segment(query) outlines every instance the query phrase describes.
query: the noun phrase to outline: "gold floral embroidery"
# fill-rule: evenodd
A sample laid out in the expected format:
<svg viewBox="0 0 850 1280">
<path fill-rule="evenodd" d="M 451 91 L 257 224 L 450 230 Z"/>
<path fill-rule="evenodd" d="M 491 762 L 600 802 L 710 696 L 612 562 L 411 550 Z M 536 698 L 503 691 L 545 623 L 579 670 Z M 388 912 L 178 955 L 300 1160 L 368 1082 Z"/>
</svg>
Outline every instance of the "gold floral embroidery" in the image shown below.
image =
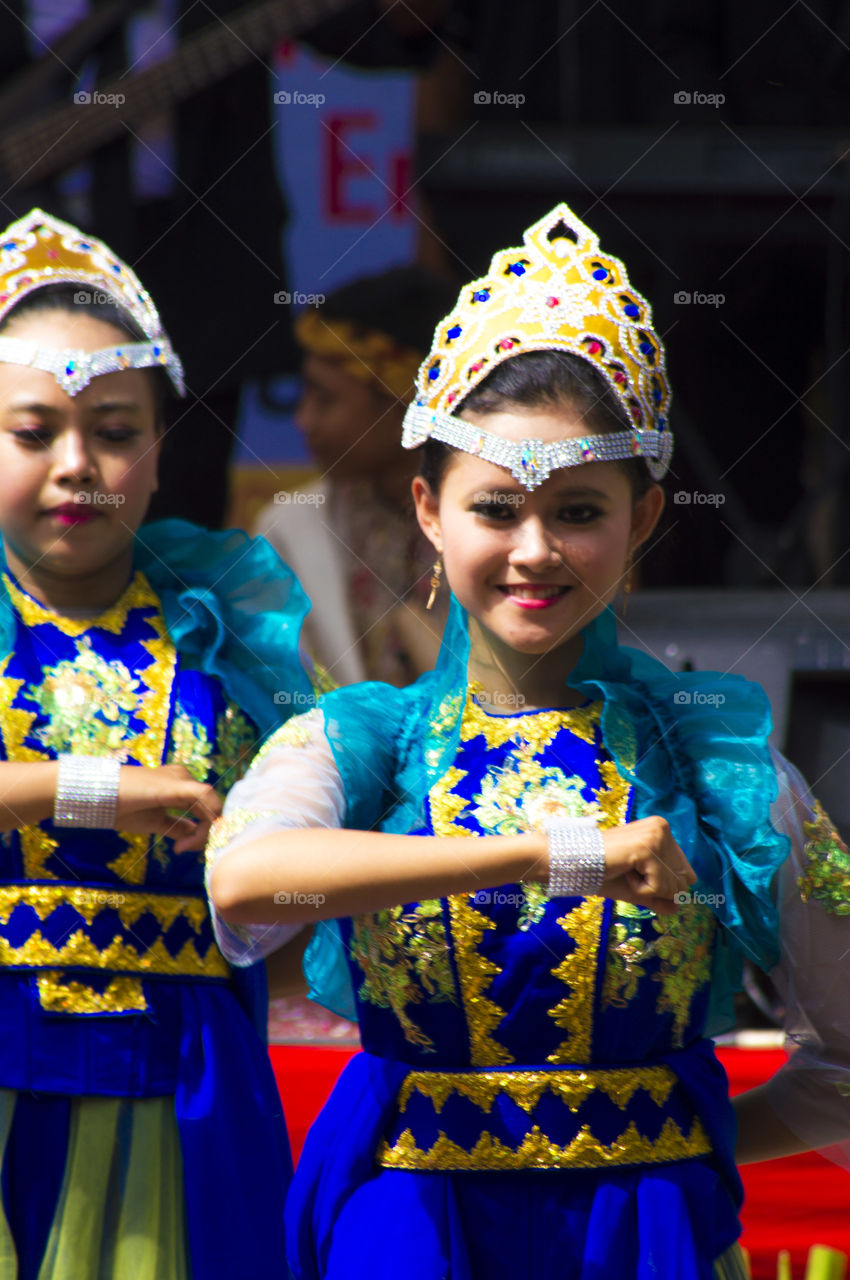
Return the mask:
<svg viewBox="0 0 850 1280">
<path fill-rule="evenodd" d="M 424 750 L 424 758 L 428 768 L 437 768 L 457 722 L 463 703 L 463 696 L 459 694 L 445 696 L 429 724 Z"/>
<path fill-rule="evenodd" d="M 257 766 L 276 746 L 282 746 L 303 748 L 311 743 L 315 729 L 321 729 L 324 722 L 323 715 L 320 709 L 314 708 L 310 711 L 292 717 L 272 734 L 259 749 L 253 759 L 252 765 Z"/>
<path fill-rule="evenodd" d="M 451 1140 L 441 1131 L 437 1140 L 429 1150 L 418 1149 L 411 1130 L 405 1130 L 391 1148 L 385 1141 L 378 1152 L 378 1162 L 382 1167 L 418 1170 L 497 1170 L 612 1167 L 621 1165 L 657 1163 L 688 1159 L 711 1152 L 710 1141 L 699 1119 L 695 1118 L 686 1136 L 672 1118 L 668 1118 L 656 1140 L 642 1136 L 632 1121 L 614 1142 L 607 1144 L 595 1137 L 588 1125 L 583 1126 L 572 1141 L 564 1147 L 554 1143 L 535 1125 L 515 1150 L 485 1131 L 470 1152 Z"/>
<path fill-rule="evenodd" d="M 842 916 L 850 915 L 850 853 L 821 804 L 816 799 L 814 803 L 815 820 L 803 824 L 808 839 L 804 846 L 804 854 L 808 864 L 805 872 L 797 879 L 803 901 L 814 899 L 821 902 L 827 913 Z"/>
<path fill-rule="evenodd" d="M 484 776 L 470 812 L 480 826 L 490 834 L 516 834 L 542 828 L 554 817 L 592 815 L 600 812 L 599 806 L 586 801 L 582 793 L 583 781 L 578 776 L 568 777 L 558 766 L 542 767 L 524 747 L 507 755 L 502 766 L 489 768 Z"/>
<path fill-rule="evenodd" d="M 182 708 L 178 708 L 173 717 L 167 759 L 166 763 L 184 766 L 196 781 L 204 782 L 208 776 L 212 752 L 212 745 L 203 725 L 188 715 Z"/>
<path fill-rule="evenodd" d="M 94 627 L 118 635 L 124 630 L 130 610 L 143 607 L 159 607 L 159 601 L 143 573 L 138 571 L 118 601 L 103 613 L 84 619 L 71 619 L 51 610 L 20 590 L 7 574 L 3 574 L 3 580 L 13 606 L 27 627 L 51 625 L 69 638 L 79 638 Z"/>
<path fill-rule="evenodd" d="M 274 810 L 259 811 L 244 809 L 235 809 L 215 820 L 211 827 L 205 851 L 207 865 L 211 867 L 215 861 L 215 854 L 230 843 L 229 842 L 256 822 L 266 818 L 278 816 Z"/>
<path fill-rule="evenodd" d="M 398 1109 L 403 1114 L 413 1093 L 431 1099 L 436 1113 L 440 1114 L 448 1098 L 456 1094 L 467 1098 L 488 1115 L 499 1094 L 509 1098 L 529 1114 L 537 1105 L 543 1093 L 549 1091 L 576 1114 L 590 1094 L 598 1091 L 606 1094 L 621 1110 L 625 1109 L 638 1089 L 645 1090 L 659 1108 L 665 1104 L 677 1080 L 675 1073 L 664 1065 L 605 1069 L 595 1068 L 581 1071 L 505 1070 L 470 1072 L 410 1071 L 398 1097 Z"/>
<path fill-rule="evenodd" d="M 250 766 L 257 739 L 256 731 L 246 716 L 234 704 L 229 704 L 224 712 L 217 717 L 215 734 L 216 748 L 211 761 L 212 767 L 218 777 L 217 788 L 223 796 L 244 776 Z"/>
<path fill-rule="evenodd" d="M 129 734 L 130 714 L 136 710 L 140 684 L 120 660 L 107 661 L 93 649 L 90 637 L 86 635 L 76 640 L 76 656 L 44 669 L 41 684 L 25 689 L 25 696 L 39 708 L 46 721 L 36 732 L 36 738 L 48 751 L 57 754 L 64 751 L 79 754 L 125 758 L 124 744 Z"/>
<path fill-rule="evenodd" d="M 408 1006 L 422 1002 L 424 993 L 430 1001 L 441 1003 L 457 1003 L 457 997 L 449 959 L 440 899 L 419 902 L 407 910 L 401 906 L 354 918 L 350 952 L 365 976 L 357 994 L 360 1000 L 392 1011 L 401 1026 L 406 1040 L 427 1052 L 436 1050 L 433 1041 L 414 1021 L 407 1011 Z"/>
<path fill-rule="evenodd" d="M 625 1008 L 637 993 L 640 981 L 646 976 L 642 964 L 647 954 L 648 944 L 641 931 L 641 921 L 653 919 L 653 914 L 647 910 L 628 903 L 616 902 L 613 909 L 613 916 L 609 931 L 608 949 L 602 994 L 603 1005 L 607 1007 Z"/>
<path fill-rule="evenodd" d="M 596 966 L 604 908 L 604 899 L 593 896 L 584 900 L 557 921 L 575 944 L 574 949 L 551 973 L 570 987 L 570 993 L 548 1011 L 558 1027 L 567 1031 L 569 1036 L 546 1058 L 551 1063 L 590 1061 Z"/>
<path fill-rule="evenodd" d="M 136 1011 L 146 1011 L 148 1007 L 141 979 L 124 975 L 113 978 L 102 992 L 59 971 L 48 970 L 37 974 L 37 990 L 41 1007 L 49 1012 L 80 1014 L 118 1013 Z"/>
<path fill-rule="evenodd" d="M 620 774 L 613 760 L 598 760 L 597 763 L 604 786 L 594 792 L 604 820 L 599 824 L 604 827 L 623 825 L 626 821 L 631 790 L 631 786 Z"/>
<path fill-rule="evenodd" d="M 692 998 L 710 980 L 712 964 L 713 942 L 716 925 L 715 915 L 706 905 L 698 904 L 686 907 L 675 915 L 653 918 L 653 929 L 659 935 L 652 948 L 661 958 L 661 967 L 653 979 L 662 985 L 656 1004 L 657 1013 L 672 1012 L 674 1017 L 672 1040 L 674 1047 L 681 1048 L 690 1018 Z"/>
</svg>

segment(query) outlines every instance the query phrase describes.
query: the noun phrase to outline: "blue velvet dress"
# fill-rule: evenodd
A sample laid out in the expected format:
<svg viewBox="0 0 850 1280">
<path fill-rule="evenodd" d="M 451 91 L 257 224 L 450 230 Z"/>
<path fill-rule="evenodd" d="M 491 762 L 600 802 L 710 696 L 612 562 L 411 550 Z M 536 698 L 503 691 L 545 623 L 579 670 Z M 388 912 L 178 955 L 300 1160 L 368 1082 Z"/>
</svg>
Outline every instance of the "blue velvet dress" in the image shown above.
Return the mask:
<svg viewBox="0 0 850 1280">
<path fill-rule="evenodd" d="M 175 853 L 171 840 L 104 830 L 61 829 L 47 821 L 4 834 L 0 847 L 0 1141 L 3 1201 L 0 1247 L 3 1274 L 23 1280 L 151 1275 L 209 1280 L 284 1275 L 283 1201 L 291 1169 L 283 1114 L 264 1044 L 265 986 L 263 965 L 233 974 L 215 943 L 203 888 L 203 852 Z M 274 714 L 273 688 L 284 686 L 285 656 L 267 673 L 265 694 L 249 668 L 271 656 L 260 632 L 267 625 L 281 655 L 282 614 L 250 619 L 228 595 L 227 575 L 243 562 L 236 597 L 254 571 L 266 584 L 265 605 L 276 602 L 294 616 L 301 609 L 300 593 L 268 547 L 170 522 L 137 550 L 150 575 L 138 569 L 118 603 L 97 618 L 78 621 L 50 612 L 3 575 L 3 619 L 9 649 L 0 663 L 0 741 L 4 760 L 35 762 L 66 752 L 109 756 L 134 765 L 182 764 L 196 777 L 227 789 L 249 764 L 262 714 Z M 188 572 L 165 570 L 169 555 Z"/>
<path fill-rule="evenodd" d="M 293 1184 L 288 1211 L 291 1263 L 298 1279 L 487 1280 L 500 1276 L 533 1280 L 641 1280 L 743 1275 L 734 1246 L 741 1187 L 732 1159 L 734 1124 L 724 1073 L 705 1034 L 718 927 L 710 906 L 690 903 L 671 918 L 601 898 L 548 899 L 544 886 L 527 883 L 397 907 L 339 922 L 365 1050 L 351 1062 L 310 1135 Z M 470 694 L 463 710 L 456 757 L 428 792 L 423 833 L 464 838 L 539 829 L 550 814 L 594 815 L 602 827 L 634 818 L 634 734 L 621 718 L 618 745 L 620 771 L 603 741 L 601 700 L 573 709 L 493 717 Z"/>
</svg>

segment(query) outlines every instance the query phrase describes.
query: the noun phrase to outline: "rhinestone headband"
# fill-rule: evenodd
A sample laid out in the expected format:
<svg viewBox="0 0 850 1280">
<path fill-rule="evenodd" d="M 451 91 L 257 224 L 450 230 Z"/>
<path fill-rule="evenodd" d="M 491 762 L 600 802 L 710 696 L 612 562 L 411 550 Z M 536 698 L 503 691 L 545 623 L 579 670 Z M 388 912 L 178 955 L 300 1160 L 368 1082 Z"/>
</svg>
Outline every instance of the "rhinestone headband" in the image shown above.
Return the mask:
<svg viewBox="0 0 850 1280">
<path fill-rule="evenodd" d="M 132 343 L 119 347 L 107 348 L 92 352 L 43 347 L 11 337 L 0 336 L 0 362 L 36 368 L 52 375 L 61 389 L 71 396 L 78 394 L 96 377 L 104 374 L 132 369 L 164 367 L 180 395 L 185 395 L 182 364 L 166 338 L 161 342 Z"/>
<path fill-rule="evenodd" d="M 430 437 L 506 469 L 529 491 L 539 487 L 554 470 L 596 461 L 614 461 L 643 456 L 653 478 L 658 479 L 666 472 L 672 450 L 672 442 L 669 431 L 660 432 L 655 429 L 637 429 L 548 442 L 530 439 L 515 442 L 481 429 L 460 418 L 412 404 L 406 413 L 402 444 L 410 449 L 423 439 Z"/>
</svg>

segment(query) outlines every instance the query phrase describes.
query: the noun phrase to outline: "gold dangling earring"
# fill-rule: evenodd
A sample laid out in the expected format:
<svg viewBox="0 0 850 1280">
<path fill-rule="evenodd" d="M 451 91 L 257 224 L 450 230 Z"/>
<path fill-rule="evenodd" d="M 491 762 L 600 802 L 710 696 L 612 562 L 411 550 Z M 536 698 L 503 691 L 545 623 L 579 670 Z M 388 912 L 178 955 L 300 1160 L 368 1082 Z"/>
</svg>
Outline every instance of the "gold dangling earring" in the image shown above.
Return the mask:
<svg viewBox="0 0 850 1280">
<path fill-rule="evenodd" d="M 622 590 L 623 597 L 622 616 L 626 617 L 628 606 L 628 601 L 633 589 L 632 575 L 633 573 L 633 553 L 630 549 L 627 559 L 624 574 Z"/>
<path fill-rule="evenodd" d="M 430 593 L 426 605 L 426 610 L 430 611 L 433 607 L 440 586 L 443 570 L 442 553 L 433 566 L 430 582 Z"/>
</svg>

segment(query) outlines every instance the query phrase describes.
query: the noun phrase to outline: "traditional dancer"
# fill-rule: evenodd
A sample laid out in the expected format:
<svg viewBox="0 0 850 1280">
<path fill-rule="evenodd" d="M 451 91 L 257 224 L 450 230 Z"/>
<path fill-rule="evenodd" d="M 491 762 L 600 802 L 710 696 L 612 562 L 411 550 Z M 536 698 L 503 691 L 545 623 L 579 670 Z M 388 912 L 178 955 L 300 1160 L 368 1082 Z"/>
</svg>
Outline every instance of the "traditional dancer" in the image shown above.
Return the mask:
<svg viewBox="0 0 850 1280">
<path fill-rule="evenodd" d="M 306 966 L 318 999 L 343 1000 L 332 940 L 347 960 L 365 1051 L 350 1063 L 309 1137 L 289 1199 L 291 1266 L 296 1277 L 433 1280 L 741 1277 L 734 1112 L 709 1035 L 725 1022 L 745 954 L 776 974 L 799 1048 L 770 1084 L 740 1099 L 737 1159 L 761 1159 L 848 1136 L 848 997 L 837 974 L 850 940 L 848 860 L 835 831 L 792 768 L 769 752 L 769 710 L 761 688 L 734 675 L 678 674 L 618 642 L 610 605 L 659 517 L 672 444 L 663 353 L 646 301 L 631 287 L 624 267 L 566 205 L 559 205 L 465 289 L 437 333 L 405 422 L 405 444 L 426 446 L 414 492 L 420 521 L 438 553 L 453 599 L 437 670 L 402 692 L 373 683 L 340 690 L 275 734 L 230 796 L 211 840 L 211 888 L 226 953 L 251 957 L 275 941 L 262 930 L 319 917 Z"/>
<path fill-rule="evenodd" d="M 0 1154 L 2 1169 L 0 1273 L 23 1280 L 202 1280 L 285 1274 L 282 1209 L 290 1167 L 283 1116 L 263 1043 L 265 1003 L 262 966 L 234 975 L 215 943 L 202 886 L 202 847 L 222 794 L 244 770 L 256 743 L 311 688 L 298 658 L 298 629 L 307 604 L 297 583 L 266 543 L 238 533 L 212 534 L 176 519 L 139 530 L 155 485 L 166 394 L 183 391 L 181 364 L 140 281 L 104 244 L 36 209 L 0 235 L 0 522 L 5 560 L 0 566 L 0 814 L 4 833 L 0 855 Z"/>
</svg>

